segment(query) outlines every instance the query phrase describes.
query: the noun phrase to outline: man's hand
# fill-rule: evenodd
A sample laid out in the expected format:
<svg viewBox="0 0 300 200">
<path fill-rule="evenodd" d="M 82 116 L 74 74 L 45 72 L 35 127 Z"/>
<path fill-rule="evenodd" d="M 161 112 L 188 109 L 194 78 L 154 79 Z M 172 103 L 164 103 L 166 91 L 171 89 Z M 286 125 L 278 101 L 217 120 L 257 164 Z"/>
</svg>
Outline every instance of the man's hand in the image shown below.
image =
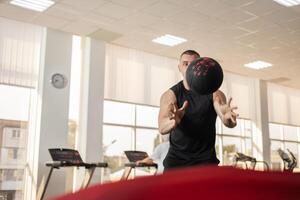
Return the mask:
<svg viewBox="0 0 300 200">
<path fill-rule="evenodd" d="M 146 158 L 142 160 L 136 161 L 136 165 L 149 164 L 154 164 L 154 161 L 151 159 L 153 158 L 147 157 Z"/>
<path fill-rule="evenodd" d="M 223 122 L 226 126 L 231 128 L 235 127 L 237 123 L 236 119 L 238 116 L 238 114 L 233 111 L 237 109 L 237 106 L 231 106 L 232 99 L 231 96 L 227 104 L 222 105 L 221 110 L 223 116 L 222 119 Z"/>
<path fill-rule="evenodd" d="M 136 165 L 139 165 L 147 163 L 146 162 L 142 160 L 138 160 L 140 161 L 136 161 Z"/>
<path fill-rule="evenodd" d="M 181 108 L 178 109 L 177 105 L 173 103 L 172 103 L 168 106 L 169 116 L 170 121 L 171 119 L 172 125 L 172 129 L 176 128 L 176 127 L 181 121 L 185 113 L 185 111 L 188 106 L 188 101 L 185 101 Z"/>
</svg>

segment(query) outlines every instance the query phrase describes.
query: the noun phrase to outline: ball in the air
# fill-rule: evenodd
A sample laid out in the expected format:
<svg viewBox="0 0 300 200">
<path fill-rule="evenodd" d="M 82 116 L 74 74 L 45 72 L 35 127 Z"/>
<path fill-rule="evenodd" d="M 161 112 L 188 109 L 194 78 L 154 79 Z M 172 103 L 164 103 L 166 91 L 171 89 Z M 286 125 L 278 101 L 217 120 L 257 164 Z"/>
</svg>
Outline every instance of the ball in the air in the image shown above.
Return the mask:
<svg viewBox="0 0 300 200">
<path fill-rule="evenodd" d="M 215 60 L 211 58 L 207 57 L 202 57 L 195 59 L 188 67 L 188 68 L 186 72 L 186 79 L 189 86 L 191 90 L 203 95 L 212 93 L 219 89 L 223 81 L 223 72 L 222 68 L 219 63 Z"/>
</svg>

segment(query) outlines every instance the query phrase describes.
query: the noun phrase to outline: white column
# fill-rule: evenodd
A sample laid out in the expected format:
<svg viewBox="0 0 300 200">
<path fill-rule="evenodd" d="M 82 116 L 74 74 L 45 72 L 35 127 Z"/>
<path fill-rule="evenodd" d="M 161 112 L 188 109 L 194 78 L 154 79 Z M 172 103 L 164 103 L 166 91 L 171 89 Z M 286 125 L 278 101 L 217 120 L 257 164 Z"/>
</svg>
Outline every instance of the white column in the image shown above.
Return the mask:
<svg viewBox="0 0 300 200">
<path fill-rule="evenodd" d="M 104 42 L 89 38 L 82 38 L 83 52 L 82 60 L 83 64 L 82 71 L 81 99 L 80 103 L 80 107 L 79 128 L 76 140 L 76 146 L 81 154 L 85 162 L 99 162 L 103 159 L 102 142 L 103 109 L 104 91 L 105 56 L 105 44 Z M 75 170 L 75 182 L 74 189 L 77 190 L 82 183 L 84 172 L 83 170 Z M 100 182 L 100 169 L 96 169 L 92 182 Z"/>
<path fill-rule="evenodd" d="M 32 106 L 37 106 L 31 109 L 35 111 L 34 116 L 31 116 L 29 127 L 28 150 L 28 167 L 27 165 L 25 188 L 26 186 L 25 199 L 35 199 L 37 190 L 40 185 L 45 179 L 47 177 L 49 168 L 45 166 L 45 163 L 52 160 L 48 151 L 49 148 L 62 148 L 67 146 L 69 95 L 69 83 L 65 88 L 61 89 L 54 88 L 50 82 L 51 76 L 55 73 L 62 73 L 68 80 L 70 76 L 72 44 L 72 36 L 73 35 L 45 28 L 41 52 L 40 70 L 38 87 L 36 97 Z M 65 193 L 65 173 L 63 169 L 61 170 L 55 170 L 49 184 L 49 186 L 46 192 L 45 198 L 58 195 Z"/>
<path fill-rule="evenodd" d="M 263 160 L 270 164 L 270 149 L 269 128 L 268 107 L 268 103 L 267 86 L 266 82 L 261 80 L 256 80 L 255 83 L 255 89 L 256 109 L 256 115 L 254 119 L 254 123 L 253 144 L 253 154 L 257 159 L 258 160 Z"/>
</svg>

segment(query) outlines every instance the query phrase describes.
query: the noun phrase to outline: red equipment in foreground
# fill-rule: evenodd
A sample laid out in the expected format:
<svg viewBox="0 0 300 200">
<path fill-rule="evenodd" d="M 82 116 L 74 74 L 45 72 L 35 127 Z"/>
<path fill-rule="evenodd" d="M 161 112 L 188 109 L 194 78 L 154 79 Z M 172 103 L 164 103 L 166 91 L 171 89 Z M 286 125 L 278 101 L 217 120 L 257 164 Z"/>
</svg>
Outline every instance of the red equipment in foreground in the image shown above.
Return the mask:
<svg viewBox="0 0 300 200">
<path fill-rule="evenodd" d="M 292 200 L 300 199 L 300 173 L 276 172 L 264 172 L 238 169 L 230 167 L 211 167 L 194 167 L 185 169 L 169 171 L 162 175 L 138 178 L 131 180 L 93 186 L 75 193 L 56 198 L 58 200 L 144 200 L 165 200 L 170 199 L 174 200 L 199 199 L 221 199 L 266 200 L 266 199 L 279 200 L 285 199 Z"/>
</svg>

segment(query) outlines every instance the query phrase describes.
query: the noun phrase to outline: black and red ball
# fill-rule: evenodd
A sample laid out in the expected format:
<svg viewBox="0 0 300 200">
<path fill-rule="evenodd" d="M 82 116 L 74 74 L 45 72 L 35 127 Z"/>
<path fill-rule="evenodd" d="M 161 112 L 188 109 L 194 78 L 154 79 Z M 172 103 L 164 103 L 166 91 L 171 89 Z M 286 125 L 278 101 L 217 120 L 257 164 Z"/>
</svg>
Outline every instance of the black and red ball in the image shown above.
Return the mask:
<svg viewBox="0 0 300 200">
<path fill-rule="evenodd" d="M 189 86 L 191 90 L 196 92 L 202 95 L 210 94 L 218 90 L 221 85 L 222 85 L 223 79 L 223 72 L 222 68 L 219 63 L 215 60 L 211 58 L 207 57 L 200 57 L 191 62 L 186 72 L 186 79 Z"/>
</svg>

